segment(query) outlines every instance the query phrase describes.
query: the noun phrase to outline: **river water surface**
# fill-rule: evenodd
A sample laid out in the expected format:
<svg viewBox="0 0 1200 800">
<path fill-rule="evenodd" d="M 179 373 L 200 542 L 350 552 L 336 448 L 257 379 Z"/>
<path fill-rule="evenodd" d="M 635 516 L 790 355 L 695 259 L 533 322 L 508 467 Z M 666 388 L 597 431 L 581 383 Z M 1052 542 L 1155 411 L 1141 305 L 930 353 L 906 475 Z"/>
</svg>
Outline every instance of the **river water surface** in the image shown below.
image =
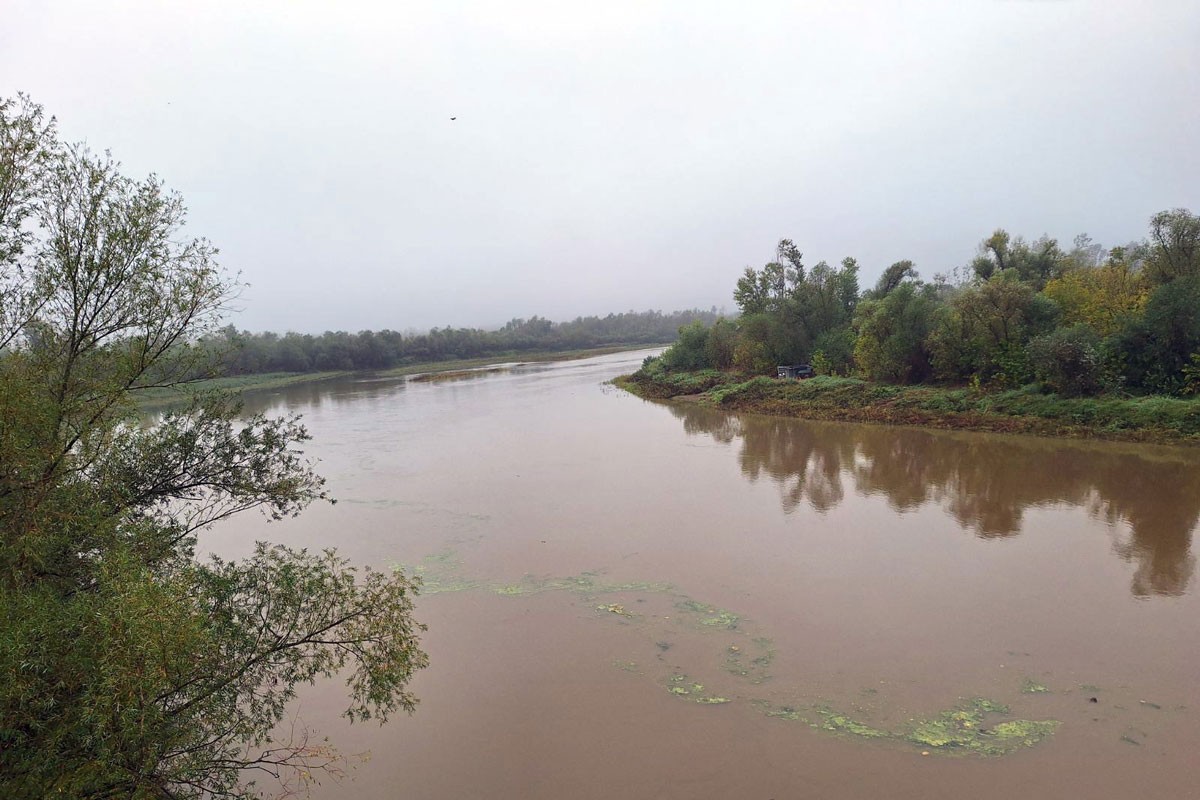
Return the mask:
<svg viewBox="0 0 1200 800">
<path fill-rule="evenodd" d="M 371 753 L 345 780 L 314 786 L 313 797 L 432 798 L 1059 798 L 1200 797 L 1200 614 L 1191 541 L 1200 515 L 1200 463 L 1194 451 L 735 416 L 705 408 L 644 402 L 604 383 L 636 368 L 646 353 L 625 353 L 578 361 L 529 365 L 439 382 L 349 379 L 248 396 L 249 410 L 302 413 L 314 439 L 309 448 L 339 501 L 280 524 L 238 519 L 210 533 L 206 543 L 227 555 L 245 552 L 254 538 L 313 548 L 333 546 L 356 563 L 383 568 L 404 564 L 427 581 L 417 609 L 431 663 L 414 681 L 419 710 L 382 726 L 343 723 L 340 685 L 328 683 L 306 693 L 296 712 L 301 722 L 348 753 Z"/>
</svg>

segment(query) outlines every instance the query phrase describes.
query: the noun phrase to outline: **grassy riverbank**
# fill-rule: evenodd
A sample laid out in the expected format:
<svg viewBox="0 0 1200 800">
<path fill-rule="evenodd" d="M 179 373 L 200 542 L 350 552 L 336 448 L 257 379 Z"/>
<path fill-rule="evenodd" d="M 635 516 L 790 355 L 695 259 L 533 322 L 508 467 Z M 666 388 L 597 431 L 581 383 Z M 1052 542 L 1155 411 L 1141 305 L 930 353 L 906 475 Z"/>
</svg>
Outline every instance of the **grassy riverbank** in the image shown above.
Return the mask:
<svg viewBox="0 0 1200 800">
<path fill-rule="evenodd" d="M 194 393 L 208 391 L 228 391 L 239 392 L 269 390 L 295 385 L 324 381 L 356 373 L 352 371 L 326 371 L 322 372 L 296 373 L 280 372 L 222 377 L 190 382 L 176 387 L 139 390 L 135 393 L 138 405 L 143 408 L 154 408 L 178 404 Z M 505 353 L 483 358 L 420 363 L 369 373 L 381 377 L 400 377 L 414 375 L 433 375 L 477 369 L 499 363 L 536 363 L 579 359 L 627 351 L 651 348 L 655 345 L 632 345 L 554 352 L 520 353 Z"/>
<path fill-rule="evenodd" d="M 814 419 L 904 425 L 1050 436 L 1200 445 L 1200 401 L 1156 396 L 1131 398 L 1121 397 L 1071 398 L 1042 393 L 1033 387 L 1001 392 L 988 392 L 963 388 L 891 385 L 824 376 L 802 381 L 743 376 L 712 370 L 692 372 L 667 372 L 656 364 L 615 380 L 617 385 L 639 396 L 656 399 L 684 398 L 729 410 Z"/>
<path fill-rule="evenodd" d="M 143 408 L 151 408 L 178 404 L 193 394 L 208 391 L 231 391 L 235 392 L 276 389 L 297 384 L 326 380 L 350 374 L 344 370 L 312 373 L 270 373 L 223 377 L 188 382 L 175 387 L 158 388 L 137 390 L 134 394 L 139 406 Z"/>
</svg>

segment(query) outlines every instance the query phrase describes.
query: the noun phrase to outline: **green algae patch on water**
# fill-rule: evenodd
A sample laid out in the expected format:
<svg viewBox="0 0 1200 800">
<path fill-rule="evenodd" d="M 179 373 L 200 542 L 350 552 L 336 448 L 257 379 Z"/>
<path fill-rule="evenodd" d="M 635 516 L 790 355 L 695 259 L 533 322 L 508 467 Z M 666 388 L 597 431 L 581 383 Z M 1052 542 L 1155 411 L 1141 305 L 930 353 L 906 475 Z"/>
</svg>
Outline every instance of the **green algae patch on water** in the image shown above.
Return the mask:
<svg viewBox="0 0 1200 800">
<path fill-rule="evenodd" d="M 892 734 L 888 731 L 880 730 L 845 715 L 839 714 L 828 708 L 816 708 L 815 712 L 821 721 L 815 726 L 823 730 L 851 735 L 866 738 L 892 738 Z"/>
<path fill-rule="evenodd" d="M 1020 719 L 999 722 L 989 728 L 985 723 L 986 716 L 1008 714 L 1008 707 L 985 698 L 976 698 L 929 718 L 914 718 L 901 730 L 883 729 L 824 705 L 804 709 L 793 706 L 775 706 L 764 700 L 755 703 L 769 717 L 801 722 L 815 729 L 853 737 L 916 745 L 927 751 L 948 755 L 1002 756 L 1026 747 L 1031 747 L 1053 735 L 1060 724 L 1057 720 L 1034 721 Z"/>
<path fill-rule="evenodd" d="M 754 703 L 769 717 L 804 723 L 815 729 L 867 739 L 888 739 L 893 740 L 897 738 L 892 732 L 876 728 L 866 723 L 836 711 L 828 706 L 822 705 L 814 706 L 806 711 L 796 707 L 787 705 L 776 707 L 766 701 L 758 701 Z"/>
<path fill-rule="evenodd" d="M 725 671 L 738 677 L 743 678 L 755 685 L 761 684 L 771 677 L 767 670 L 775 657 L 775 651 L 771 646 L 771 640 L 761 637 L 753 639 L 753 649 L 748 651 L 746 647 L 735 645 L 731 645 L 726 648 L 724 665 Z"/>
<path fill-rule="evenodd" d="M 422 594 L 475 589 L 486 590 L 502 597 L 519 597 L 559 590 L 586 597 L 597 617 L 617 617 L 622 624 L 645 624 L 658 617 L 633 614 L 623 602 L 600 601 L 605 594 L 657 595 L 673 605 L 675 615 L 661 618 L 708 636 L 720 634 L 725 639 L 719 658 L 725 672 L 755 685 L 765 682 L 776 653 L 771 639 L 754 634 L 739 614 L 685 596 L 670 583 L 635 581 L 609 581 L 598 571 L 563 577 L 525 575 L 518 582 L 502 583 L 465 579 L 458 574 L 462 564 L 453 549 L 445 549 L 429 556 L 415 568 L 401 568 L 423 582 Z M 843 713 L 827 705 L 777 706 L 766 700 L 752 701 L 766 716 L 801 722 L 812 728 L 843 736 L 919 747 L 941 754 L 997 756 L 1035 745 L 1052 735 L 1060 725 L 1059 721 L 1005 720 L 988 727 L 985 723 L 985 715 L 1007 716 L 1008 707 L 985 698 L 975 698 L 929 718 L 916 718 L 894 730 L 871 725 L 869 711 Z M 658 681 L 673 697 L 702 705 L 723 705 L 736 701 L 677 670 Z M 613 661 L 618 668 L 638 674 L 646 674 L 643 666 L 633 661 Z M 1049 690 L 1028 678 L 1022 690 L 1030 694 Z M 669 640 L 654 637 L 650 640 L 661 654 L 672 648 Z"/>
<path fill-rule="evenodd" d="M 794 707 L 788 706 L 773 707 L 769 701 L 759 700 L 753 703 L 760 708 L 767 717 L 778 718 L 793 721 L 798 721 L 807 723 L 809 721 L 800 710 Z"/>
<path fill-rule="evenodd" d="M 451 592 L 466 591 L 485 587 L 484 582 L 465 579 L 432 571 L 423 564 L 419 565 L 393 564 L 391 569 L 408 577 L 417 583 L 416 593 L 419 597 Z"/>
<path fill-rule="evenodd" d="M 613 603 L 611 604 L 604 604 L 596 606 L 595 610 L 602 612 L 614 614 L 626 618 L 633 618 L 635 615 L 627 610 L 622 604 Z"/>
<path fill-rule="evenodd" d="M 520 582 L 496 586 L 493 590 L 498 594 L 511 597 L 535 594 L 552 591 L 566 591 L 584 595 L 594 595 L 624 592 L 660 593 L 671 593 L 675 588 L 669 583 L 629 581 L 625 582 L 606 582 L 596 573 L 586 572 L 576 576 L 558 577 L 538 577 L 531 575 L 524 576 Z"/>
<path fill-rule="evenodd" d="M 679 611 L 698 616 L 698 624 L 708 628 L 719 628 L 729 630 L 737 629 L 742 617 L 729 611 L 712 606 L 688 598 L 676 603 L 676 607 Z"/>
<path fill-rule="evenodd" d="M 998 756 L 1007 754 L 1024 747 L 1030 747 L 1049 737 L 1057 730 L 1061 722 L 1054 720 L 1035 721 L 1022 719 L 999 722 L 989 728 L 985 726 L 985 716 L 991 714 L 1008 714 L 1008 707 L 983 698 L 977 698 L 927 720 L 914 720 L 906 737 L 912 743 L 949 753 L 972 753 L 985 756 Z"/>
<path fill-rule="evenodd" d="M 670 676 L 666 683 L 667 690 L 671 695 L 703 705 L 719 705 L 731 702 L 731 700 L 722 696 L 707 693 L 704 685 L 694 681 L 686 674 L 676 673 Z"/>
<path fill-rule="evenodd" d="M 1049 693 L 1050 689 L 1046 686 L 1030 678 L 1026 678 L 1021 687 L 1021 692 L 1027 694 Z"/>
</svg>

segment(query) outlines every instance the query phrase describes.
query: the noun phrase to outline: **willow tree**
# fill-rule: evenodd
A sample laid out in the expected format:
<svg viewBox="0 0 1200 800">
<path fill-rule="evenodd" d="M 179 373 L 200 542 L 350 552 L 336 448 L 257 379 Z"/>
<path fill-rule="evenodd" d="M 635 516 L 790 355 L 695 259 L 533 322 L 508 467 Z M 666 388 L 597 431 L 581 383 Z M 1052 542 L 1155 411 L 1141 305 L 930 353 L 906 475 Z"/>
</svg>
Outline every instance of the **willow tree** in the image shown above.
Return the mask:
<svg viewBox="0 0 1200 800">
<path fill-rule="evenodd" d="M 0 797 L 250 797 L 257 778 L 329 766 L 332 752 L 298 734 L 278 732 L 298 685 L 335 674 L 347 680 L 349 718 L 381 720 L 416 703 L 406 684 L 425 662 L 412 613 L 413 586 L 402 575 L 355 569 L 331 551 L 318 554 L 259 543 L 247 560 L 196 559 L 198 535 L 230 515 L 257 510 L 272 518 L 291 516 L 328 495 L 299 446 L 309 437 L 297 418 L 246 417 L 227 396 L 201 395 L 151 428 L 140 424 L 131 392 L 193 377 L 211 352 L 191 344 L 214 330 L 236 284 L 218 268 L 211 244 L 184 236 L 185 206 L 155 178 L 131 180 L 108 155 L 62 144 L 40 108 L 21 96 L 0 102 Z"/>
</svg>

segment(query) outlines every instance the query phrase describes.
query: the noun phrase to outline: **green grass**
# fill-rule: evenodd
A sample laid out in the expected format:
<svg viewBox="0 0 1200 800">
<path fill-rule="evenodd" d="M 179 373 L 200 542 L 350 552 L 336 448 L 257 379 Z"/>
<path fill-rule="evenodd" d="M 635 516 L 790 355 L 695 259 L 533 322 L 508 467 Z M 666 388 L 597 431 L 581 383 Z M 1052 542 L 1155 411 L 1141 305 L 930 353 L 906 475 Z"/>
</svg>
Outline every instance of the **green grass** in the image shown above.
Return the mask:
<svg viewBox="0 0 1200 800">
<path fill-rule="evenodd" d="M 1138 397 L 1103 396 L 1088 398 L 1066 397 L 1045 393 L 1035 386 L 1000 392 L 985 392 L 960 387 L 907 386 L 873 383 L 857 379 L 822 376 L 800 382 L 706 370 L 689 373 L 666 372 L 656 360 L 634 374 L 614 382 L 641 397 L 661 399 L 700 394 L 699 401 L 728 410 L 821 419 L 1030 434 L 1059 437 L 1092 438 L 1200 445 L 1200 400 L 1158 396 Z"/>
<path fill-rule="evenodd" d="M 344 371 L 331 371 L 312 373 L 269 373 L 215 378 L 190 382 L 174 387 L 136 390 L 133 394 L 138 405 L 143 408 L 172 405 L 184 402 L 193 394 L 208 391 L 232 391 L 236 392 L 273 389 L 292 385 L 326 380 L 350 374 Z"/>
</svg>

